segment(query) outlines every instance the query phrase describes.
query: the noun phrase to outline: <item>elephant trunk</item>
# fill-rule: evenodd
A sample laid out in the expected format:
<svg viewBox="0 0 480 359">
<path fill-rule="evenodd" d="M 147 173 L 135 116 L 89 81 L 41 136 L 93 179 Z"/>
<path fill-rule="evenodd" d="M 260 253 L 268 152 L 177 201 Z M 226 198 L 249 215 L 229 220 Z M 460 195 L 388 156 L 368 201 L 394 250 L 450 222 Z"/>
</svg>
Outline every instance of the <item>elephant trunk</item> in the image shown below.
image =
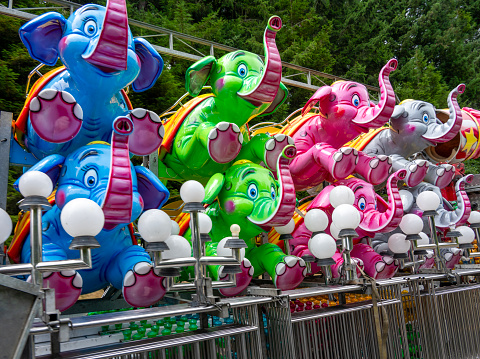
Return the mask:
<svg viewBox="0 0 480 359">
<path fill-rule="evenodd" d="M 465 84 L 459 84 L 455 89 L 451 91 L 448 97 L 447 101 L 449 109 L 449 120 L 445 123 L 441 125 L 433 126 L 429 126 L 426 133 L 421 137 L 434 144 L 442 143 L 447 142 L 451 140 L 456 136 L 460 129 L 462 124 L 462 113 L 460 108 L 457 102 L 457 96 L 465 91 Z"/>
<path fill-rule="evenodd" d="M 397 68 L 398 62 L 396 59 L 390 59 L 387 63 L 381 70 L 379 74 L 380 99 L 377 105 L 372 107 L 367 108 L 364 110 L 359 112 L 353 122 L 362 128 L 367 131 L 371 128 L 377 128 L 383 126 L 390 118 L 394 109 L 396 100 L 394 91 L 389 78 L 389 74 Z"/>
<path fill-rule="evenodd" d="M 448 228 L 451 226 L 458 226 L 462 225 L 466 223 L 469 217 L 471 212 L 471 208 L 469 198 L 465 190 L 465 182 L 470 184 L 473 179 L 473 175 L 467 175 L 458 180 L 455 187 L 458 207 L 454 210 L 450 211 L 446 210 L 442 205 L 441 208 L 437 209 L 437 216 L 435 216 L 435 223 L 437 227 L 442 228 Z"/>
<path fill-rule="evenodd" d="M 272 16 L 269 20 L 264 35 L 265 63 L 265 69 L 262 76 L 259 80 L 257 85 L 253 89 L 247 93 L 237 95 L 259 107 L 260 103 L 270 103 L 275 100 L 280 85 L 282 73 L 282 67 L 280 55 L 275 42 L 276 32 L 280 30 L 282 26 L 282 22 L 279 16 Z"/>
<path fill-rule="evenodd" d="M 98 68 L 104 72 L 109 73 L 117 71 L 126 70 L 127 66 L 128 38 L 128 18 L 126 4 L 125 0 L 108 0 L 105 17 L 100 35 L 96 43 L 90 53 L 84 55 L 85 60 Z"/>
<path fill-rule="evenodd" d="M 131 167 L 129 153 L 128 137 L 133 131 L 133 123 L 128 117 L 117 117 L 113 124 L 114 130 L 112 135 L 111 148 L 111 161 L 110 174 L 104 201 L 102 207 L 105 217 L 105 222 L 104 229 L 109 230 L 120 224 L 130 223 L 131 219 L 133 202 L 132 177 Z"/>
<path fill-rule="evenodd" d="M 386 212 L 370 211 L 364 214 L 364 217 L 359 226 L 362 230 L 373 233 L 382 232 L 387 232 L 391 231 L 397 227 L 402 219 L 403 209 L 401 198 L 399 194 L 398 186 L 397 182 L 404 179 L 406 176 L 406 170 L 402 169 L 391 175 L 387 181 L 387 191 L 389 204 Z"/>
</svg>

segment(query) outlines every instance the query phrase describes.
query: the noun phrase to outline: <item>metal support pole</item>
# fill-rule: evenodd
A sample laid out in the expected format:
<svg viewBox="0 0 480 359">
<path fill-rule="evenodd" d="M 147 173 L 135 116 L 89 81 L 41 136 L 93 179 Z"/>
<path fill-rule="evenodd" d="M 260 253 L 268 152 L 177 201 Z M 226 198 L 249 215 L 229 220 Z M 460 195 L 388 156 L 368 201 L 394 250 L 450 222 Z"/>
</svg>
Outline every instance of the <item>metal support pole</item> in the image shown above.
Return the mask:
<svg viewBox="0 0 480 359">
<path fill-rule="evenodd" d="M 31 272 L 32 284 L 43 286 L 43 277 L 41 271 L 35 267 L 42 261 L 42 210 L 41 206 L 33 205 L 35 206 L 31 206 L 30 213 L 30 229 L 31 251 L 31 262 L 33 267 Z"/>
<path fill-rule="evenodd" d="M 10 143 L 12 128 L 12 124 L 13 114 L 11 113 L 2 111 L 0 114 L 0 206 L 2 209 L 6 209 L 7 197 L 8 183 L 9 163 Z M 10 7 L 10 1 L 9 4 Z"/>
<path fill-rule="evenodd" d="M 204 269 L 200 260 L 203 255 L 202 250 L 203 245 L 200 237 L 199 228 L 198 211 L 191 211 L 190 216 L 190 224 L 192 243 L 193 255 L 196 261 L 194 267 L 194 282 L 196 290 L 197 297 L 195 302 L 199 304 L 206 302 L 204 283 Z"/>
<path fill-rule="evenodd" d="M 436 228 L 435 224 L 434 215 L 427 215 L 427 216 L 429 223 L 430 233 L 434 241 L 436 248 L 434 252 L 436 265 L 437 265 L 437 269 L 441 270 L 445 272 L 446 272 L 446 267 L 440 256 L 440 245 L 438 237 L 436 232 Z"/>
</svg>

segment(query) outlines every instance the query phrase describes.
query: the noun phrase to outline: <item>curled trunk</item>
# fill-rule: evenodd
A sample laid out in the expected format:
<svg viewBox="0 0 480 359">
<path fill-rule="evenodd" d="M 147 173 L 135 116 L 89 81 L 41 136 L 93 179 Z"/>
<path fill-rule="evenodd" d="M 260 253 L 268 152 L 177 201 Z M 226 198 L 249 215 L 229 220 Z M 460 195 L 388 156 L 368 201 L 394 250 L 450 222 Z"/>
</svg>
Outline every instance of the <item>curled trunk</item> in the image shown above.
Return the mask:
<svg viewBox="0 0 480 359">
<path fill-rule="evenodd" d="M 470 202 L 467 194 L 465 191 L 465 182 L 470 183 L 473 179 L 473 175 L 467 175 L 458 180 L 455 186 L 456 193 L 457 199 L 457 209 L 453 210 L 448 210 L 444 208 L 442 204 L 437 210 L 437 216 L 435 216 L 435 225 L 440 228 L 448 228 L 451 226 L 459 226 L 465 224 L 470 216 L 471 210 Z"/>
</svg>

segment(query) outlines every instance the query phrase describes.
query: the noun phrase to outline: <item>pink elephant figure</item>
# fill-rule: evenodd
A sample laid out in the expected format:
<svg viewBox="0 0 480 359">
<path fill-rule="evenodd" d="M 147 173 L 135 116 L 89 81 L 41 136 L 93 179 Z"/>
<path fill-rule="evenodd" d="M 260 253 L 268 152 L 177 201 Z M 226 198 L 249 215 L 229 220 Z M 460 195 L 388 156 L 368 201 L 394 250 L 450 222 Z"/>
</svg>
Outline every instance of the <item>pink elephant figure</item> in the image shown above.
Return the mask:
<svg viewBox="0 0 480 359">
<path fill-rule="evenodd" d="M 407 170 L 400 170 L 390 175 L 387 181 L 388 204 L 376 193 L 373 185 L 358 178 L 354 178 L 338 181 L 322 190 L 306 209 L 307 211 L 315 208 L 323 210 L 331 221 L 331 216 L 334 209 L 330 204 L 329 197 L 331 190 L 337 186 L 343 185 L 352 189 L 355 195 L 354 205 L 360 213 L 361 219 L 359 227 L 355 229 L 358 235 L 354 240 L 354 247 L 350 255 L 359 263 L 363 263 L 366 274 L 376 279 L 385 279 L 393 277 L 398 267 L 396 261 L 390 256 L 383 256 L 375 252 L 368 244 L 362 243 L 362 239 L 366 237 L 373 238 L 376 233 L 390 232 L 398 226 L 403 216 L 403 207 L 396 182 L 405 178 Z M 289 242 L 293 248 L 292 254 L 300 257 L 311 254 L 308 248 L 308 242 L 312 235 L 301 219 L 297 223 L 293 235 L 294 239 Z M 334 279 L 338 277 L 343 263 L 342 257 L 338 251 L 333 258 L 336 263 L 331 267 Z M 316 265 L 312 265 L 312 274 L 320 270 Z M 329 227 L 325 231 L 330 234 Z"/>
<path fill-rule="evenodd" d="M 370 157 L 350 147 L 341 147 L 362 133 L 381 127 L 388 121 L 394 110 L 395 104 L 395 95 L 388 75 L 397 68 L 397 60 L 391 58 L 381 70 L 379 76 L 379 83 L 381 94 L 378 104 L 371 103 L 366 87 L 360 83 L 349 81 L 338 81 L 329 86 L 323 86 L 311 97 L 302 110 L 302 115 L 291 121 L 281 132 L 294 138 L 297 154 L 290 167 L 296 190 L 303 190 L 317 185 L 325 180 L 332 182 L 346 178 L 353 173 L 357 173 L 374 185 L 381 183 L 386 180 L 391 166 L 391 160 L 386 156 L 382 155 L 374 157 Z M 318 103 L 318 113 L 310 112 Z"/>
</svg>

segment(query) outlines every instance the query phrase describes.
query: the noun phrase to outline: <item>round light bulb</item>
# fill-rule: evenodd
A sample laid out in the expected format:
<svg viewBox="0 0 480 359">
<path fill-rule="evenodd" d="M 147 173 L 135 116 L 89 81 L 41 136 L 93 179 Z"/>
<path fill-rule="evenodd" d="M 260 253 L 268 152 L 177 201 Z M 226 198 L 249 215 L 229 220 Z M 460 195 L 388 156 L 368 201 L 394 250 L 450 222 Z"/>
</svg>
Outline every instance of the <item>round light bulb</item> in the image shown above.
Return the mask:
<svg viewBox="0 0 480 359">
<path fill-rule="evenodd" d="M 52 193 L 53 189 L 53 185 L 51 180 L 49 176 L 43 172 L 37 171 L 28 171 L 21 176 L 18 185 L 19 190 L 24 197 L 34 196 L 38 196 L 47 197 Z"/>
<path fill-rule="evenodd" d="M 423 222 L 421 218 L 415 214 L 408 214 L 404 215 L 399 225 L 400 229 L 407 235 L 420 233 L 423 229 Z"/>
<path fill-rule="evenodd" d="M 60 216 L 61 223 L 66 232 L 72 237 L 85 236 L 97 236 L 103 228 L 105 220 L 104 213 L 103 211 L 97 203 L 89 199 L 83 198 L 78 198 L 70 201 L 63 207 Z"/>
<path fill-rule="evenodd" d="M 308 243 L 308 247 L 311 253 L 317 258 L 322 259 L 331 258 L 335 254 L 336 250 L 336 241 L 329 235 L 325 233 L 320 233 L 311 238 Z"/>
<path fill-rule="evenodd" d="M 170 235 L 165 241 L 169 249 L 162 252 L 162 259 L 166 259 L 183 258 L 192 256 L 192 249 L 190 244 L 188 240 L 181 236 L 177 235 Z"/>
<path fill-rule="evenodd" d="M 468 219 L 468 223 L 473 224 L 475 224 L 480 223 L 480 212 L 476 211 L 471 211 L 470 215 Z"/>
<path fill-rule="evenodd" d="M 205 197 L 205 190 L 201 183 L 197 181 L 193 180 L 189 180 L 182 185 L 180 189 L 180 194 L 181 198 L 185 203 L 198 202 L 202 202 Z"/>
<path fill-rule="evenodd" d="M 327 228 L 329 221 L 328 217 L 325 212 L 319 209 L 310 209 L 306 214 L 304 220 L 305 225 L 308 230 L 312 232 L 318 232 L 323 231 Z"/>
<path fill-rule="evenodd" d="M 330 191 L 329 198 L 330 204 L 335 208 L 342 204 L 346 204 L 353 205 L 354 201 L 355 201 L 355 197 L 354 193 L 349 187 L 341 185 L 342 186 L 337 186 Z"/>
<path fill-rule="evenodd" d="M 336 227 L 334 223 L 332 222 L 330 225 L 330 233 L 332 237 L 338 240 L 341 239 L 339 235 L 340 231 L 340 229 Z"/>
<path fill-rule="evenodd" d="M 274 227 L 278 234 L 279 233 L 280 235 L 285 234 L 290 234 L 294 231 L 295 227 L 295 223 L 292 218 L 286 225 L 282 226 Z"/>
<path fill-rule="evenodd" d="M 440 204 L 440 199 L 438 195 L 434 192 L 432 191 L 424 191 L 417 196 L 416 201 L 417 204 L 420 209 L 424 211 L 432 211 L 437 209 Z"/>
<path fill-rule="evenodd" d="M 456 230 L 460 232 L 462 235 L 458 237 L 458 243 L 461 244 L 469 244 L 473 242 L 475 238 L 475 234 L 473 230 L 469 227 L 465 226 L 461 226 L 456 228 Z"/>
<path fill-rule="evenodd" d="M 394 253 L 406 253 L 410 250 L 411 242 L 406 240 L 405 241 L 406 235 L 400 233 L 395 233 L 390 236 L 388 240 L 388 246 L 390 250 Z"/>
<path fill-rule="evenodd" d="M 207 214 L 203 213 L 198 213 L 199 227 L 199 232 L 202 234 L 208 234 L 212 229 L 212 221 L 210 217 Z"/>
<path fill-rule="evenodd" d="M 176 221 L 172 220 L 171 221 L 171 235 L 179 235 L 180 231 L 180 229 L 179 225 Z"/>
<path fill-rule="evenodd" d="M 6 211 L 0 208 L 0 244 L 4 243 L 8 238 L 10 235 L 12 231 L 12 221 L 10 217 Z"/>
<path fill-rule="evenodd" d="M 233 256 L 233 252 L 231 248 L 225 248 L 225 245 L 228 239 L 228 237 L 225 237 L 227 238 L 223 238 L 218 244 L 217 249 L 217 255 L 220 256 L 229 256 L 229 257 Z M 243 260 L 245 256 L 245 248 L 241 248 L 240 251 L 240 256 L 241 260 Z"/>
<path fill-rule="evenodd" d="M 166 241 L 171 234 L 172 226 L 170 217 L 164 212 L 160 210 L 156 209 L 151 209 L 144 212 L 140 217 L 138 221 L 138 230 L 140 234 L 145 241 L 153 243 L 158 242 Z"/>
<path fill-rule="evenodd" d="M 430 243 L 429 237 L 424 232 L 420 232 L 419 234 L 422 239 L 418 240 L 417 241 L 417 245 L 426 245 Z"/>
<path fill-rule="evenodd" d="M 230 226 L 230 230 L 232 234 L 232 236 L 239 237 L 239 234 L 241 230 L 240 226 L 237 224 L 233 224 Z"/>
<path fill-rule="evenodd" d="M 332 214 L 332 221 L 338 229 L 342 230 L 343 229 L 353 229 L 357 228 L 360 223 L 361 218 L 359 212 L 353 205 L 347 204 L 341 204 L 335 208 Z"/>
<path fill-rule="evenodd" d="M 410 191 L 404 190 L 400 190 L 399 193 L 402 203 L 402 208 L 403 206 L 404 210 L 408 207 L 408 205 L 414 202 L 414 198 L 412 193 Z"/>
</svg>

